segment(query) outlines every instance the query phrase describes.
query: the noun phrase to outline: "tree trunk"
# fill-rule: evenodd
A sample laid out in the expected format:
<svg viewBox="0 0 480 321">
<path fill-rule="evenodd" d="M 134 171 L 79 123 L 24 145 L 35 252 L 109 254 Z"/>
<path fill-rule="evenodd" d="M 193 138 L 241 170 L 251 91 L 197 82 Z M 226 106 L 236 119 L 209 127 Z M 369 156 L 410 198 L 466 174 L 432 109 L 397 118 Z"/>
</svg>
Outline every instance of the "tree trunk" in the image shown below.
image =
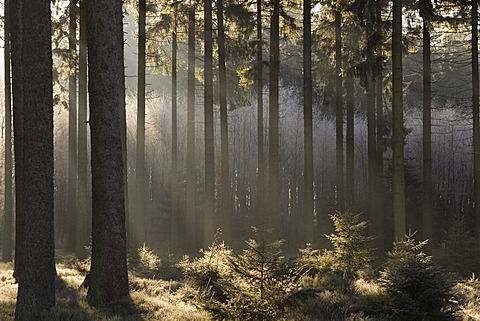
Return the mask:
<svg viewBox="0 0 480 321">
<path fill-rule="evenodd" d="M 188 53 L 187 98 L 187 166 L 186 173 L 187 177 L 186 188 L 186 245 L 187 251 L 192 252 L 196 249 L 196 191 L 197 184 L 196 173 L 195 150 L 195 5 L 191 4 L 188 13 L 189 22 L 188 25 Z"/>
<path fill-rule="evenodd" d="M 423 233 L 422 237 L 429 240 L 430 248 L 432 243 L 432 181 L 432 164 L 431 145 L 432 141 L 431 134 L 431 39 L 429 22 L 424 17 L 423 22 Z"/>
<path fill-rule="evenodd" d="M 177 136 L 177 43 L 176 22 L 174 22 L 174 30 L 172 33 L 172 147 L 171 182 L 171 218 L 170 241 L 170 250 L 175 251 L 178 246 L 178 216 L 177 195 L 178 191 L 177 184 L 178 179 L 177 176 L 178 151 Z"/>
<path fill-rule="evenodd" d="M 394 227 L 394 239 L 400 240 L 405 236 L 406 230 L 405 207 L 404 172 L 404 133 L 403 110 L 403 83 L 402 50 L 402 0 L 393 1 L 393 27 L 392 50 L 392 67 L 393 87 L 392 110 L 393 116 L 392 127 L 393 167 L 393 205 Z"/>
<path fill-rule="evenodd" d="M 124 155 L 122 140 L 122 114 L 121 109 L 125 109 L 125 101 L 122 96 L 124 89 L 123 32 L 122 9 L 121 0 L 99 0 L 92 2 L 88 2 L 88 45 L 90 108 L 92 184 L 92 209 L 93 213 L 92 224 L 92 254 L 87 299 L 94 306 L 111 303 L 129 296 L 126 254 L 124 163 L 123 159 Z"/>
<path fill-rule="evenodd" d="M 377 167 L 376 130 L 375 107 L 375 85 L 374 76 L 370 74 L 368 77 L 367 92 L 367 143 L 368 165 L 368 216 L 371 221 L 376 222 L 377 215 L 376 208 L 376 203 L 377 199 L 376 194 L 376 171 Z M 378 231 L 374 223 L 372 227 L 374 236 Z"/>
<path fill-rule="evenodd" d="M 228 125 L 227 92 L 226 62 L 225 61 L 225 39 L 223 17 L 223 0 L 217 0 L 217 14 L 218 36 L 218 48 L 219 70 L 219 90 L 221 139 L 221 187 L 220 194 L 221 202 L 221 227 L 223 231 L 223 238 L 227 244 L 231 244 L 232 238 L 231 213 L 232 213 L 231 202 L 231 191 L 229 175 L 229 154 L 228 131 Z"/>
<path fill-rule="evenodd" d="M 15 171 L 15 229 L 15 246 L 14 277 L 17 282 L 20 282 L 24 266 L 24 247 L 21 243 L 23 238 L 24 230 L 24 220 L 23 188 L 24 182 L 22 173 L 24 169 L 24 150 L 23 97 L 23 72 L 22 47 L 23 27 L 21 21 L 22 0 L 10 2 L 11 41 L 12 53 L 11 57 L 12 73 L 13 109 L 14 143 Z"/>
<path fill-rule="evenodd" d="M 346 190 L 345 188 L 346 196 L 346 200 L 347 208 L 353 207 L 354 201 L 355 186 L 354 173 L 354 112 L 354 80 L 352 77 L 348 77 L 346 81 Z"/>
<path fill-rule="evenodd" d="M 205 190 L 204 213 L 204 234 L 203 245 L 206 248 L 212 244 L 215 231 L 214 212 L 215 197 L 214 192 L 215 179 L 214 156 L 214 132 L 213 109 L 213 92 L 212 53 L 213 49 L 212 30 L 212 0 L 205 0 L 204 5 L 204 44 L 205 48 L 204 67 L 204 110 L 205 132 Z"/>
<path fill-rule="evenodd" d="M 145 47 L 146 37 L 145 33 L 146 13 L 146 0 L 139 0 L 138 45 L 138 56 L 137 111 L 137 131 L 136 154 L 136 168 L 135 172 L 136 178 L 136 185 L 135 222 L 134 246 L 138 249 L 146 240 L 145 204 L 146 200 L 145 195 L 145 104 L 146 82 Z"/>
<path fill-rule="evenodd" d="M 77 209 L 76 213 L 77 217 L 75 225 L 76 229 L 76 247 L 75 254 L 80 259 L 85 259 L 88 254 L 85 248 L 90 242 L 90 230 L 89 226 L 91 219 L 88 199 L 89 199 L 87 180 L 88 153 L 87 146 L 87 134 L 88 128 L 87 123 L 87 28 L 87 15 L 86 10 L 87 4 L 87 0 L 80 0 L 80 21 L 79 44 L 79 94 L 78 117 L 78 130 L 77 155 L 78 159 L 77 163 L 78 169 L 77 177 L 78 181 L 77 194 Z"/>
<path fill-rule="evenodd" d="M 376 212 L 375 225 L 376 230 L 375 235 L 377 239 L 375 247 L 379 257 L 384 257 L 385 240 L 384 208 L 384 195 L 383 154 L 384 147 L 383 138 L 384 129 L 383 104 L 383 87 L 382 74 L 379 75 L 377 75 L 375 84 L 376 88 L 376 155 L 376 180 L 375 201 L 376 205 L 375 212 Z"/>
<path fill-rule="evenodd" d="M 344 166 L 343 137 L 343 108 L 342 95 L 343 95 L 341 70 L 342 66 L 342 15 L 340 9 L 335 9 L 335 95 L 336 117 L 336 209 L 343 211 L 345 206 L 344 195 Z"/>
<path fill-rule="evenodd" d="M 385 253 L 385 246 L 384 201 L 384 176 L 383 171 L 384 163 L 383 159 L 384 145 L 384 127 L 383 104 L 383 73 L 381 70 L 375 75 L 376 79 L 375 85 L 376 87 L 376 149 L 376 189 L 375 193 L 376 197 L 376 206 L 375 210 L 376 214 L 375 222 L 376 228 L 376 245 L 375 245 L 379 257 L 384 257 Z M 381 34 L 381 30 L 379 28 L 383 27 L 381 12 L 381 5 L 379 0 L 376 0 L 375 15 L 376 18 L 375 25 L 377 32 Z M 377 44 L 377 51 L 381 51 L 382 44 Z"/>
<path fill-rule="evenodd" d="M 21 223 L 23 227 L 23 233 L 17 236 L 22 255 L 22 272 L 18 282 L 17 304 L 15 314 L 15 320 L 37 320 L 44 319 L 46 314 L 55 306 L 55 273 L 54 250 L 54 205 L 53 152 L 53 96 L 52 73 L 51 24 L 50 1 L 23 0 L 20 11 L 21 15 L 22 35 L 21 61 L 24 67 L 22 80 L 23 88 L 23 116 L 19 121 L 23 122 L 23 129 L 28 130 L 28 139 L 23 140 L 23 167 L 20 172 L 16 168 L 16 177 L 22 177 L 22 181 L 29 184 L 22 184 L 22 198 L 17 200 L 21 204 L 25 215 Z"/>
<path fill-rule="evenodd" d="M 280 62 L 279 51 L 279 22 L 280 0 L 272 0 L 273 9 L 271 17 L 270 40 L 270 61 L 269 84 L 269 130 L 268 134 L 269 164 L 269 197 L 268 208 L 269 208 L 267 228 L 273 228 L 275 237 L 280 237 L 280 212 L 279 201 L 280 197 L 279 162 L 279 68 Z"/>
<path fill-rule="evenodd" d="M 472 92 L 473 114 L 473 134 L 474 156 L 474 211 L 477 230 L 480 230 L 480 135 L 479 112 L 479 83 L 478 60 L 478 2 L 474 0 L 472 3 L 471 26 L 472 38 Z"/>
<path fill-rule="evenodd" d="M 67 248 L 73 252 L 76 248 L 75 244 L 76 238 L 75 234 L 76 230 L 75 224 L 76 222 L 76 211 L 77 207 L 76 203 L 77 183 L 77 102 L 76 79 L 77 72 L 76 59 L 76 53 L 77 49 L 76 40 L 77 39 L 76 32 L 76 14 L 77 0 L 70 0 L 69 17 L 69 48 L 72 59 L 73 58 L 71 67 L 74 71 L 70 71 L 69 82 L 69 111 L 68 144 L 68 179 L 67 214 L 70 224 L 67 225 L 69 230 L 67 244 Z"/>
<path fill-rule="evenodd" d="M 257 68 L 257 141 L 257 211 L 257 227 L 264 228 L 265 226 L 265 162 L 264 154 L 265 156 L 264 143 L 264 123 L 263 84 L 263 47 L 262 24 L 262 0 L 257 0 L 256 24 L 257 38 L 257 54 L 256 58 Z"/>
<path fill-rule="evenodd" d="M 304 216 L 305 236 L 304 241 L 313 245 L 314 239 L 314 209 L 313 204 L 314 200 L 313 187 L 313 136 L 312 113 L 312 74 L 311 43 L 311 0 L 304 0 L 303 32 L 304 34 L 303 49 L 304 91 L 304 178 Z"/>
<path fill-rule="evenodd" d="M 4 14 L 5 18 L 4 23 L 4 63 L 5 85 L 5 186 L 4 207 L 3 230 L 2 262 L 10 262 L 13 258 L 12 254 L 13 248 L 12 230 L 13 226 L 13 204 L 12 181 L 12 125 L 11 104 L 10 47 L 10 0 L 4 0 Z"/>
</svg>

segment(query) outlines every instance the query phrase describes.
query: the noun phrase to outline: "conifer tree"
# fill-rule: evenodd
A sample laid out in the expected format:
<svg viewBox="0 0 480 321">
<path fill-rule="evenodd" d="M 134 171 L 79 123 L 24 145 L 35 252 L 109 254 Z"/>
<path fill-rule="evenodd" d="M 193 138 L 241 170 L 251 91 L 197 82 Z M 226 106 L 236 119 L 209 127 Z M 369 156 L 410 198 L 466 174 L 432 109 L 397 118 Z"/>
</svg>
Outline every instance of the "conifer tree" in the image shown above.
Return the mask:
<svg viewBox="0 0 480 321">
<path fill-rule="evenodd" d="M 124 145 L 122 139 L 124 126 L 122 124 L 125 105 L 124 86 L 123 27 L 122 2 L 119 0 L 98 0 L 88 2 L 87 14 L 88 18 L 88 39 L 89 89 L 91 139 L 92 174 L 92 251 L 90 273 L 88 277 L 88 287 L 87 300 L 94 306 L 109 304 L 128 297 L 129 293 L 127 267 L 127 246 L 125 220 L 125 196 Z"/>
<path fill-rule="evenodd" d="M 19 138 L 21 153 L 16 155 L 21 166 L 16 168 L 15 177 L 20 178 L 16 189 L 21 189 L 17 195 L 17 208 L 22 209 L 16 223 L 22 226 L 16 236 L 16 257 L 19 261 L 15 267 L 16 271 L 15 277 L 18 283 L 17 303 L 15 313 L 15 321 L 43 320 L 55 305 L 54 221 L 53 150 L 53 106 L 51 20 L 50 1 L 41 1 L 23 0 L 16 2 L 12 9 L 12 21 L 16 20 L 12 27 L 17 28 L 12 34 L 13 54 L 20 53 L 20 60 L 17 56 L 13 61 L 14 79 L 14 108 L 20 108 L 20 113 L 16 113 L 15 139 Z M 20 80 L 20 91 L 15 85 Z M 16 65 L 20 62 L 21 66 Z"/>
</svg>

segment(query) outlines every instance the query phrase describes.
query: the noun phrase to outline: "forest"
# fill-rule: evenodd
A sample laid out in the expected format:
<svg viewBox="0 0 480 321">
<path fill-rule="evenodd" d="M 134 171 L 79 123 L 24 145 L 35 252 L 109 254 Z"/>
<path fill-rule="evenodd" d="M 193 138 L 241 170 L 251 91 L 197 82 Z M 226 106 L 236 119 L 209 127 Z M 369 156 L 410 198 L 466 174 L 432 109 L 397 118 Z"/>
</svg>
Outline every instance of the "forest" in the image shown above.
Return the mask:
<svg viewBox="0 0 480 321">
<path fill-rule="evenodd" d="M 1 80 L 0 99 L 0 225 L 0 321 L 81 320 L 218 320 L 265 321 L 480 320 L 480 95 L 478 55 L 478 0 L 1 0 L 0 5 Z"/>
</svg>

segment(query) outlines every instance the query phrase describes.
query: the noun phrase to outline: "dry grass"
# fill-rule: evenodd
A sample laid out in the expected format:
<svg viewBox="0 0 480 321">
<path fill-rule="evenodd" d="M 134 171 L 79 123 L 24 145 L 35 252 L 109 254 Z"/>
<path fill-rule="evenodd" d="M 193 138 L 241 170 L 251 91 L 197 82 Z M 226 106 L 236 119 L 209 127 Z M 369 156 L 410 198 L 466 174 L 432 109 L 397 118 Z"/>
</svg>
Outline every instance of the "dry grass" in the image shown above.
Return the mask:
<svg viewBox="0 0 480 321">
<path fill-rule="evenodd" d="M 57 306 L 51 318 L 58 321 L 95 321 L 99 320 L 110 321 L 155 321 L 159 320 L 172 321 L 206 321 L 211 320 L 207 313 L 199 310 L 194 306 L 183 300 L 183 295 L 178 290 L 182 285 L 177 282 L 172 282 L 160 280 L 143 279 L 130 275 L 131 287 L 131 302 L 125 302 L 108 309 L 97 309 L 89 306 L 86 300 L 86 290 L 80 287 L 84 278 L 84 272 L 81 267 L 81 262 L 67 261 L 56 265 L 58 278 L 56 284 Z M 13 264 L 0 263 L 0 320 L 5 321 L 14 320 L 14 313 L 17 291 L 17 287 L 12 276 L 13 272 Z"/>
</svg>

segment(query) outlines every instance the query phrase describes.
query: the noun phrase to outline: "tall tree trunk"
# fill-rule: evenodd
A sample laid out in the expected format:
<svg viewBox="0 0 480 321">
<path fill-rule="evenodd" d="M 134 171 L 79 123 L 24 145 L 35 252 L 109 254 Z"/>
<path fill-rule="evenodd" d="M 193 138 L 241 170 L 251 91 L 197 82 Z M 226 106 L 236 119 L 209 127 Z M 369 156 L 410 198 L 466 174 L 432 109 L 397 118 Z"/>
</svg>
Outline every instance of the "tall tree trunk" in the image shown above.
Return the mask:
<svg viewBox="0 0 480 321">
<path fill-rule="evenodd" d="M 367 143 L 368 165 L 368 218 L 374 223 L 377 217 L 376 204 L 377 197 L 376 196 L 376 167 L 377 162 L 376 135 L 375 101 L 375 84 L 374 77 L 371 73 L 368 77 L 367 94 Z M 378 232 L 376 226 L 373 226 L 373 236 Z"/>
<path fill-rule="evenodd" d="M 392 50 L 392 60 L 393 94 L 392 102 L 393 118 L 392 124 L 393 166 L 393 205 L 394 227 L 394 239 L 402 239 L 406 232 L 405 203 L 404 170 L 404 133 L 403 110 L 403 78 L 402 55 L 402 0 L 397 0 L 393 2 L 393 27 Z"/>
<path fill-rule="evenodd" d="M 23 3 L 22 0 L 10 2 L 11 41 L 12 53 L 11 57 L 12 73 L 13 107 L 14 145 L 15 169 L 15 229 L 15 246 L 14 277 L 17 283 L 21 281 L 23 270 L 25 266 L 24 259 L 24 247 L 22 243 L 24 231 L 24 226 L 25 214 L 23 200 L 23 192 L 24 179 L 22 174 L 24 169 L 24 150 L 23 97 L 23 72 L 22 47 L 23 27 L 21 21 L 22 14 L 21 13 Z"/>
<path fill-rule="evenodd" d="M 432 184 L 432 165 L 431 144 L 432 140 L 431 133 L 431 45 L 430 24 L 428 20 L 424 18 L 423 21 L 423 236 L 422 234 L 423 239 L 428 239 L 431 246 L 432 238 Z"/>
<path fill-rule="evenodd" d="M 270 39 L 270 61 L 269 84 L 269 130 L 268 134 L 269 164 L 269 197 L 268 208 L 269 208 L 267 228 L 273 228 L 276 237 L 280 236 L 280 209 L 279 202 L 280 196 L 279 163 L 279 67 L 280 63 L 279 36 L 279 22 L 280 0 L 273 0 L 272 3 L 273 6 L 271 18 Z"/>
<path fill-rule="evenodd" d="M 205 0 L 204 5 L 204 44 L 205 48 L 204 67 L 204 110 L 205 132 L 205 190 L 204 213 L 204 235 L 203 243 L 205 248 L 212 244 L 215 231 L 214 212 L 215 197 L 214 194 L 215 176 L 214 159 L 214 132 L 213 109 L 213 91 L 212 54 L 213 50 L 212 29 L 212 0 Z"/>
<path fill-rule="evenodd" d="M 354 112 L 354 80 L 351 76 L 346 79 L 346 138 L 346 190 L 345 188 L 346 195 L 346 200 L 347 208 L 353 207 L 354 201 L 355 186 L 354 173 Z"/>
<path fill-rule="evenodd" d="M 263 82 L 263 46 L 262 23 L 262 0 L 257 0 L 256 16 L 257 46 L 257 54 L 256 58 L 257 68 L 257 144 L 257 211 L 257 226 L 261 228 L 265 227 L 265 164 L 264 135 L 264 125 Z"/>
<path fill-rule="evenodd" d="M 384 177 L 383 170 L 384 164 L 383 160 L 384 142 L 383 138 L 384 134 L 383 98 L 383 72 L 380 70 L 376 76 L 375 88 L 376 94 L 376 172 L 376 207 L 375 211 L 377 215 L 375 219 L 376 225 L 376 248 L 379 257 L 383 257 L 385 252 L 385 247 L 384 200 Z M 375 18 L 376 16 L 375 26 L 377 33 L 381 34 L 380 28 L 383 26 L 381 11 L 381 5 L 380 0 L 375 1 Z M 382 44 L 377 44 L 381 48 Z M 377 47 L 377 51 L 382 49 Z"/>
<path fill-rule="evenodd" d="M 342 15 L 340 10 L 338 7 L 335 11 L 335 95 L 336 117 L 336 210 L 344 210 L 345 205 L 344 196 L 344 163 L 343 140 L 343 107 L 342 96 L 343 94 L 341 70 L 342 66 Z"/>
<path fill-rule="evenodd" d="M 377 75 L 375 84 L 376 88 L 376 155 L 376 183 L 375 200 L 376 206 L 375 211 L 376 215 L 375 222 L 376 250 L 379 257 L 384 257 L 385 247 L 385 239 L 384 208 L 384 195 L 383 154 L 384 147 L 383 138 L 384 129 L 383 104 L 383 87 L 382 74 Z"/>
<path fill-rule="evenodd" d="M 91 140 L 92 188 L 92 208 L 93 212 L 92 225 L 92 253 L 90 274 L 88 282 L 89 286 L 87 296 L 88 301 L 95 306 L 111 303 L 129 296 L 126 254 L 124 164 L 123 160 L 124 154 L 122 140 L 122 114 L 121 109 L 125 109 L 125 100 L 121 97 L 124 90 L 124 80 L 118 81 L 124 76 L 122 3 L 118 0 L 99 0 L 92 2 L 88 2 L 88 48 Z"/>
<path fill-rule="evenodd" d="M 13 248 L 12 230 L 13 226 L 13 204 L 12 181 L 12 126 L 11 103 L 11 89 L 10 56 L 10 0 L 4 0 L 4 14 L 5 18 L 4 23 L 4 63 L 5 85 L 5 185 L 4 208 L 2 261 L 5 262 L 10 262 L 13 258 L 12 254 Z"/>
<path fill-rule="evenodd" d="M 368 216 L 372 223 L 372 235 L 376 236 L 378 232 L 377 219 L 378 215 L 377 210 L 377 198 L 376 194 L 377 190 L 377 158 L 376 133 L 375 94 L 375 54 L 376 44 L 373 39 L 375 31 L 374 26 L 374 21 L 375 17 L 374 12 L 374 5 L 371 1 L 367 8 L 366 35 L 366 60 L 368 65 L 367 84 L 366 90 L 367 94 L 367 143 L 368 165 Z"/>
<path fill-rule="evenodd" d="M 177 136 L 177 41 L 176 22 L 174 22 L 174 30 L 172 33 L 172 150 L 171 185 L 171 219 L 170 242 L 170 249 L 174 251 L 178 248 L 178 209 L 177 202 L 178 198 L 177 195 L 178 191 L 177 184 L 178 179 L 177 176 L 178 151 Z"/>
<path fill-rule="evenodd" d="M 136 181 L 135 226 L 134 244 L 136 248 L 140 246 L 146 241 L 145 203 L 146 201 L 145 192 L 145 105 L 146 83 L 145 47 L 146 39 L 145 29 L 146 17 L 146 0 L 139 0 L 138 44 L 138 61 L 137 106 L 137 131 L 136 154 L 136 169 L 135 171 Z"/>
<path fill-rule="evenodd" d="M 67 216 L 70 220 L 67 244 L 68 249 L 74 251 L 76 247 L 75 245 L 76 237 L 75 235 L 76 229 L 75 225 L 76 221 L 76 212 L 77 174 L 77 101 L 76 80 L 77 74 L 76 55 L 77 47 L 76 40 L 77 38 L 76 33 L 77 27 L 76 14 L 77 0 L 70 0 L 69 17 L 69 49 L 72 60 L 72 64 L 69 79 L 69 105 L 68 150 L 68 185 L 67 208 L 68 214 Z"/>
<path fill-rule="evenodd" d="M 196 173 L 195 150 L 195 6 L 192 2 L 188 12 L 188 55 L 187 96 L 187 166 L 186 173 L 187 177 L 186 188 L 186 247 L 189 252 L 194 252 L 196 245 L 196 190 L 197 184 Z"/>
<path fill-rule="evenodd" d="M 227 244 L 231 244 L 232 238 L 231 213 L 232 213 L 231 200 L 231 191 L 229 175 L 229 155 L 228 132 L 228 125 L 227 92 L 226 64 L 225 59 L 225 39 L 223 17 L 223 0 L 217 0 L 217 14 L 218 36 L 218 48 L 219 70 L 219 91 L 220 113 L 221 139 L 221 188 L 220 192 L 221 202 L 221 227 L 223 231 L 223 238 Z"/>
<path fill-rule="evenodd" d="M 86 10 L 87 4 L 87 0 L 80 0 L 80 19 L 79 42 L 79 94 L 78 117 L 78 127 L 77 158 L 78 156 L 77 167 L 78 172 L 77 175 L 78 182 L 77 191 L 77 202 L 76 221 L 75 225 L 76 229 L 76 247 L 75 254 L 80 259 L 85 259 L 88 254 L 85 248 L 90 242 L 90 232 L 89 223 L 91 219 L 88 199 L 89 199 L 87 180 L 88 153 L 87 148 L 87 133 L 88 129 L 87 122 L 87 28 L 87 15 Z"/>
<path fill-rule="evenodd" d="M 305 241 L 313 245 L 314 239 L 314 209 L 313 204 L 314 200 L 313 187 L 313 136 L 312 113 L 312 84 L 311 33 L 311 0 L 305 0 L 303 10 L 303 49 L 304 93 L 304 156 L 304 211 Z"/>
<path fill-rule="evenodd" d="M 474 0 L 472 2 L 471 24 L 472 40 L 472 92 L 473 114 L 473 134 L 474 156 L 474 211 L 477 230 L 480 230 L 480 135 L 479 112 L 479 82 L 478 59 L 478 2 Z"/>
<path fill-rule="evenodd" d="M 16 237 L 22 249 L 22 272 L 18 284 L 17 304 L 15 314 L 15 320 L 39 320 L 55 306 L 55 275 L 54 248 L 54 199 L 53 158 L 53 96 L 52 73 L 51 24 L 50 1 L 23 0 L 20 11 L 21 15 L 22 35 L 21 61 L 24 67 L 22 80 L 23 86 L 23 116 L 20 120 L 23 124 L 25 133 L 28 129 L 28 139 L 23 140 L 23 167 L 21 172 L 16 169 L 16 176 L 21 176 L 23 181 L 29 184 L 22 184 L 21 199 L 16 200 L 21 202 L 24 212 L 23 233 Z"/>
</svg>

